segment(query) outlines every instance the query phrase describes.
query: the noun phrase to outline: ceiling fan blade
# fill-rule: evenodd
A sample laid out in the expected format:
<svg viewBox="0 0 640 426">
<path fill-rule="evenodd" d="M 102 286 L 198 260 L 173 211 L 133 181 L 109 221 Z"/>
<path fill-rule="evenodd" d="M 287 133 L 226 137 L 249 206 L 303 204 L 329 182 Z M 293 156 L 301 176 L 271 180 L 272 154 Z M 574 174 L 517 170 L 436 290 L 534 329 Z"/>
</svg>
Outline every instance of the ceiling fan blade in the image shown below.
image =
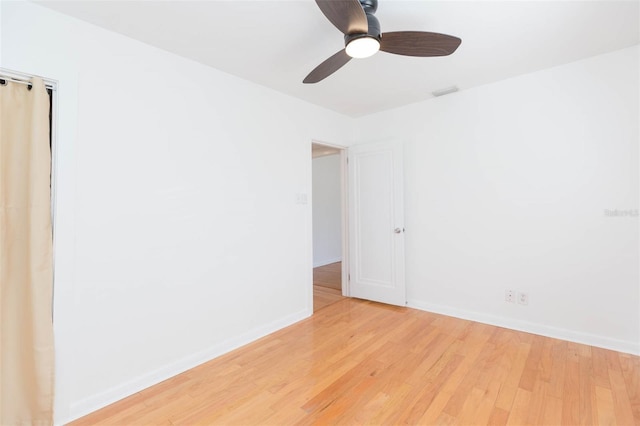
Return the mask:
<svg viewBox="0 0 640 426">
<path fill-rule="evenodd" d="M 461 43 L 461 39 L 453 36 L 438 33 L 415 31 L 402 31 L 396 32 L 382 33 L 380 50 L 391 53 L 400 55 L 422 57 L 445 56 L 452 54 L 458 47 Z"/>
<path fill-rule="evenodd" d="M 366 15 L 359 1 L 357 0 L 315 0 L 318 6 L 329 21 L 340 30 L 343 34 L 368 33 L 368 23 Z"/>
<path fill-rule="evenodd" d="M 342 50 L 333 55 L 316 67 L 302 82 L 307 84 L 312 83 L 316 83 L 324 79 L 332 74 L 346 64 L 351 58 L 348 54 L 347 56 L 345 49 Z"/>
</svg>

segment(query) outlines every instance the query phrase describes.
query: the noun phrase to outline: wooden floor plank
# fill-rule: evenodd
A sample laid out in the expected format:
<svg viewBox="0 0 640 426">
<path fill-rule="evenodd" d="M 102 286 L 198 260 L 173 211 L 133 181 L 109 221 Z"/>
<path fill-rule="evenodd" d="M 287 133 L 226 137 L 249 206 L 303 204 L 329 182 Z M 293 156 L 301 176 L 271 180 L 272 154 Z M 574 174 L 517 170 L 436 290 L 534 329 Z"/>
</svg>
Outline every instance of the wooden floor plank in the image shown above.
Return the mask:
<svg viewBox="0 0 640 426">
<path fill-rule="evenodd" d="M 392 424 L 448 424 L 475 425 L 536 424 L 549 425 L 572 424 L 640 424 L 640 361 L 639 357 L 410 309 L 353 299 L 342 298 L 318 311 L 314 316 L 165 381 L 76 421 L 73 425 L 177 425 Z"/>
<path fill-rule="evenodd" d="M 540 423 L 543 425 L 561 425 L 562 415 L 562 409 L 563 403 L 562 399 L 554 396 L 553 396 L 548 390 L 543 398 L 543 411 L 541 417 L 542 421 Z"/>
<path fill-rule="evenodd" d="M 634 418 L 639 425 L 640 423 L 640 357 L 638 357 L 626 354 L 621 354 L 620 358 L 622 374 L 625 381 L 626 387 Z"/>
<path fill-rule="evenodd" d="M 320 266 L 313 269 L 313 281 L 314 285 L 332 289 L 341 290 L 342 286 L 341 280 L 342 278 L 342 262 L 337 262 L 331 264 Z"/>
<path fill-rule="evenodd" d="M 552 361 L 549 379 L 549 383 L 548 392 L 554 396 L 562 399 L 564 394 L 565 367 L 567 362 L 567 342 L 554 339 L 551 349 L 551 355 Z"/>
<path fill-rule="evenodd" d="M 526 343 L 517 343 L 514 347 L 514 356 L 510 361 L 510 370 L 501 387 L 496 403 L 497 407 L 510 411 L 515 397 L 516 397 L 521 377 L 524 371 L 525 364 L 530 351 L 530 345 Z"/>
<path fill-rule="evenodd" d="M 578 410 L 580 418 L 580 424 L 585 425 L 595 424 L 594 415 L 596 412 L 593 406 L 595 387 L 595 383 L 593 375 L 593 371 L 592 356 L 580 356 L 579 361 L 579 406 Z"/>
<path fill-rule="evenodd" d="M 610 388 L 609 377 L 609 371 L 607 363 L 607 357 L 606 353 L 609 352 L 605 349 L 599 348 L 592 348 L 592 367 L 594 380 L 596 385 L 605 388 Z"/>
<path fill-rule="evenodd" d="M 509 415 L 509 411 L 498 408 L 499 407 L 494 407 L 494 408 L 487 424 L 493 426 L 502 426 L 506 425 Z"/>
<path fill-rule="evenodd" d="M 617 424 L 616 421 L 615 415 L 613 398 L 610 390 L 596 385 L 596 398 L 597 410 L 598 416 L 597 421 L 599 425 L 612 425 Z"/>
<path fill-rule="evenodd" d="M 570 352 L 569 359 L 565 366 L 563 399 L 562 418 L 562 425 L 580 425 L 580 374 L 578 358 L 574 358 Z"/>
<path fill-rule="evenodd" d="M 614 408 L 616 420 L 618 424 L 634 424 L 634 418 L 633 411 L 627 388 L 621 370 L 609 370 L 612 395 L 614 403 Z"/>
<path fill-rule="evenodd" d="M 313 271 L 314 312 L 315 312 L 340 300 L 343 299 L 342 292 L 342 262 L 338 262 L 314 268 Z"/>
<path fill-rule="evenodd" d="M 513 403 L 511 407 L 509 416 L 507 421 L 507 425 L 522 425 L 527 424 L 527 420 L 529 412 L 529 408 L 531 397 L 531 392 L 523 389 L 522 388 L 518 388 L 513 399 Z"/>
</svg>

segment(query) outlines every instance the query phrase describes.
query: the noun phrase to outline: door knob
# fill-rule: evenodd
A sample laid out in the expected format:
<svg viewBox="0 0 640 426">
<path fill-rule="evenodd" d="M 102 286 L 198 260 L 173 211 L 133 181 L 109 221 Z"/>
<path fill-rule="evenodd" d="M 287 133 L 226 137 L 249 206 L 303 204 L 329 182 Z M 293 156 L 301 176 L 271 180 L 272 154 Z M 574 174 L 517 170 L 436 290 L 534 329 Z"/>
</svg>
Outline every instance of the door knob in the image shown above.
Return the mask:
<svg viewBox="0 0 640 426">
<path fill-rule="evenodd" d="M 401 228 L 395 228 L 394 231 L 394 233 L 399 234 L 403 231 L 402 230 Z"/>
</svg>

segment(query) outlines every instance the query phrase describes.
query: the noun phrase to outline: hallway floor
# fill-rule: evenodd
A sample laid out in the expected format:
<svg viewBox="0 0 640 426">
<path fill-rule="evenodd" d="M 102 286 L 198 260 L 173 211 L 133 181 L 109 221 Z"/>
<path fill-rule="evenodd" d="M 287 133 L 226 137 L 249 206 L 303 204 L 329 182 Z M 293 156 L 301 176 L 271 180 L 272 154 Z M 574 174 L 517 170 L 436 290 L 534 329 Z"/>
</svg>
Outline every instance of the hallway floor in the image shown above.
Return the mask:
<svg viewBox="0 0 640 426">
<path fill-rule="evenodd" d="M 342 263 L 339 262 L 334 263 L 314 268 L 313 273 L 314 295 L 314 312 L 315 312 L 338 301 L 343 299 L 342 292 L 341 277 Z"/>
</svg>

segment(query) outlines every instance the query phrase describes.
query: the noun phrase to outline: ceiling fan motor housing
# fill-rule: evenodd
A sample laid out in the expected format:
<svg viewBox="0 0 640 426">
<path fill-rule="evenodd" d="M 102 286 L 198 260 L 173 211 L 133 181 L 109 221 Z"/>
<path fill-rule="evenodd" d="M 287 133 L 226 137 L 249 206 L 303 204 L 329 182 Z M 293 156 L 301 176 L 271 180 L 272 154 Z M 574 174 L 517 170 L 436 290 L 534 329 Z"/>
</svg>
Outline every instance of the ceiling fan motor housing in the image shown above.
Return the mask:
<svg viewBox="0 0 640 426">
<path fill-rule="evenodd" d="M 381 28 L 378 19 L 373 15 L 377 9 L 377 0 L 360 0 L 361 5 L 362 5 L 365 12 L 368 24 L 368 33 L 363 33 L 345 34 L 344 38 L 345 46 L 355 39 L 366 37 L 371 37 L 377 39 L 379 42 L 381 39 Z"/>
</svg>

